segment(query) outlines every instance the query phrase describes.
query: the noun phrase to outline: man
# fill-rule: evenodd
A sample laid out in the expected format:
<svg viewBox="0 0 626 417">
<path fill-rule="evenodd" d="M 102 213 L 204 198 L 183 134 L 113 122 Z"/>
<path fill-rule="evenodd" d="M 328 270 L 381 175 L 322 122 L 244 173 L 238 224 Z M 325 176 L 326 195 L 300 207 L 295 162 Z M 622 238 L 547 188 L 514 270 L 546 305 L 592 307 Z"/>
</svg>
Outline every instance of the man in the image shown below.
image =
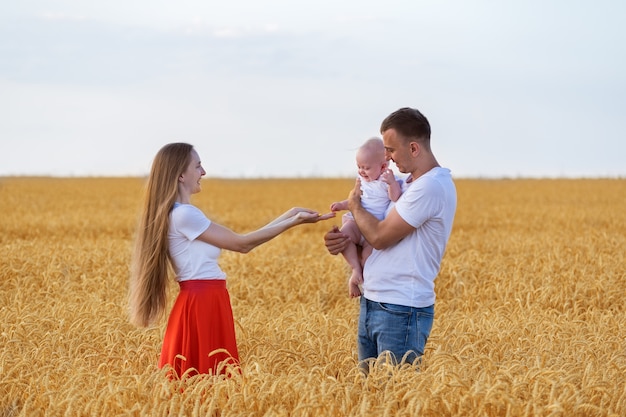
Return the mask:
<svg viewBox="0 0 626 417">
<path fill-rule="evenodd" d="M 417 109 L 402 108 L 390 114 L 382 123 L 380 129 L 383 139 L 387 160 L 392 160 L 401 173 L 409 174 L 402 194 L 396 203 L 391 205 L 384 219 L 379 221 L 362 207 L 360 199 L 360 185 L 357 181 L 348 198 L 348 207 L 364 237 L 375 248 L 364 265 L 364 280 L 360 303 L 360 312 L 358 328 L 358 350 L 359 360 L 364 368 L 382 353 L 389 353 L 394 363 L 416 363 L 423 354 L 425 345 L 433 324 L 435 298 L 434 283 L 451 232 L 456 206 L 456 189 L 449 170 L 440 166 L 432 152 L 430 145 L 430 126 L 428 120 Z M 324 236 L 326 248 L 333 256 L 341 252 L 348 243 L 349 237 L 334 228 Z"/>
</svg>

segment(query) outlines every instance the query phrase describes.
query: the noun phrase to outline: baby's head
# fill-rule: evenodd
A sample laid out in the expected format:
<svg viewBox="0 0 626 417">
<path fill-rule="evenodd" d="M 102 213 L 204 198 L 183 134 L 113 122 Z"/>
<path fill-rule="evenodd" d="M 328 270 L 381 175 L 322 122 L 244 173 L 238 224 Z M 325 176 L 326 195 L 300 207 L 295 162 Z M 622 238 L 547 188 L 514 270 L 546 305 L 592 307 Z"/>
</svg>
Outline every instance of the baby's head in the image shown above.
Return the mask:
<svg viewBox="0 0 626 417">
<path fill-rule="evenodd" d="M 367 140 L 358 150 L 356 154 L 356 160 L 359 174 L 363 180 L 367 182 L 377 180 L 388 166 L 388 162 L 385 156 L 385 149 L 382 140 L 376 136 Z"/>
</svg>

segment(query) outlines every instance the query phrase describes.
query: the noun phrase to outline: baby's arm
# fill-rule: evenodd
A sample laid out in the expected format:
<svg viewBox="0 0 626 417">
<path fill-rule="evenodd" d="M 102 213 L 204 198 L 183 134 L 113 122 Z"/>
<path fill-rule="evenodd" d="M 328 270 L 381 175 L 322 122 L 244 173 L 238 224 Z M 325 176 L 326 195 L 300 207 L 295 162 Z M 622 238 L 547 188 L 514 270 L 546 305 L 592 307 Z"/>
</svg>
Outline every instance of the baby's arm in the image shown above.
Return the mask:
<svg viewBox="0 0 626 417">
<path fill-rule="evenodd" d="M 391 183 L 389 183 L 388 189 L 389 197 L 391 201 L 396 202 L 399 198 L 401 196 L 402 192 L 400 184 L 397 180 L 394 179 Z"/>
<path fill-rule="evenodd" d="M 336 202 L 332 203 L 330 207 L 331 211 L 334 212 L 346 210 L 348 210 L 348 201 L 346 200 L 342 200 L 344 201 Z"/>
<path fill-rule="evenodd" d="M 391 201 L 396 202 L 399 198 L 402 192 L 400 184 L 396 179 L 392 171 L 389 169 L 381 174 L 381 178 L 388 186 L 388 194 Z"/>
</svg>

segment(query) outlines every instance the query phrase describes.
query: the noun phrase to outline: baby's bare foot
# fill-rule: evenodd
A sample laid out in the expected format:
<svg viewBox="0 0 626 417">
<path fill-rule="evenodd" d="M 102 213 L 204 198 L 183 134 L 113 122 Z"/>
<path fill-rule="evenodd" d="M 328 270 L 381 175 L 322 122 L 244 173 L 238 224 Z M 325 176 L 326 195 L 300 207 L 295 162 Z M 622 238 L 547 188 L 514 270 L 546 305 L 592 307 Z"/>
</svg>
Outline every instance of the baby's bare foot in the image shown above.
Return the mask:
<svg viewBox="0 0 626 417">
<path fill-rule="evenodd" d="M 363 280 L 362 276 L 360 274 L 353 272 L 348 282 L 349 292 L 349 296 L 352 298 L 358 297 L 362 295 L 362 293 L 359 285 L 362 284 Z"/>
</svg>

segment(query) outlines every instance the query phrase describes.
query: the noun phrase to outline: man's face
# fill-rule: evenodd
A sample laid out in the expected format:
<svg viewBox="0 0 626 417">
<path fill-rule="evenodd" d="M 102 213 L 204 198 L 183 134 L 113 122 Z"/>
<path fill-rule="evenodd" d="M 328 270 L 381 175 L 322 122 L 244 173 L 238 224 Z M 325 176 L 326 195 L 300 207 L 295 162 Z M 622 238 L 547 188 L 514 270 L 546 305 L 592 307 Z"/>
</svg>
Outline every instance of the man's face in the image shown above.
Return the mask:
<svg viewBox="0 0 626 417">
<path fill-rule="evenodd" d="M 410 173 L 413 169 L 413 161 L 411 153 L 410 143 L 402 137 L 393 129 L 387 129 L 383 134 L 383 141 L 387 160 L 391 160 L 395 163 L 400 173 Z"/>
</svg>

